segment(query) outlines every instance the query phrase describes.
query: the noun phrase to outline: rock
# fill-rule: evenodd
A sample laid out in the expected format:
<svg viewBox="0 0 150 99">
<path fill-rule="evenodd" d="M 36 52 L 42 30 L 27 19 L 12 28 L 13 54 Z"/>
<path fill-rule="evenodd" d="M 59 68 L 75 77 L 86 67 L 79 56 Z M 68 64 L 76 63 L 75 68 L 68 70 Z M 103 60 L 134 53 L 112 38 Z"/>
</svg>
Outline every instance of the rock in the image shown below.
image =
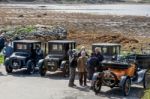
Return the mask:
<svg viewBox="0 0 150 99">
<path fill-rule="evenodd" d="M 30 39 L 28 38 L 33 39 L 37 39 L 38 37 L 38 40 L 47 41 L 53 39 L 66 39 L 67 37 L 67 30 L 64 28 L 60 26 L 51 26 L 51 27 L 40 25 L 36 25 L 38 26 L 32 27 L 36 30 L 32 32 L 26 32 L 29 31 L 30 27 L 29 29 L 26 29 L 26 27 L 21 28 L 17 29 L 17 28 L 12 30 L 8 30 L 5 34 L 5 36 L 7 39 L 14 40 L 15 38 L 24 39 Z"/>
</svg>

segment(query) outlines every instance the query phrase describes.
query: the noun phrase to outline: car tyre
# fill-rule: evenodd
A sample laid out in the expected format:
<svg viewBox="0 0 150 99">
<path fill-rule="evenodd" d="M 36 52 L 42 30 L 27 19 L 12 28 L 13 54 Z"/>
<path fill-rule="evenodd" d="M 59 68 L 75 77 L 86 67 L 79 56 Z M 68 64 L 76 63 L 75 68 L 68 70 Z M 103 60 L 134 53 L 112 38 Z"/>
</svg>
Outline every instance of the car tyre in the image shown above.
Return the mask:
<svg viewBox="0 0 150 99">
<path fill-rule="evenodd" d="M 122 88 L 123 92 L 124 97 L 125 96 L 128 96 L 130 92 L 131 86 L 131 80 L 128 76 L 128 78 L 126 78 Z"/>
<path fill-rule="evenodd" d="M 99 80 L 94 81 L 93 85 L 93 89 L 96 95 L 97 94 L 100 92 L 102 84 L 102 80 L 98 79 Z"/>
<path fill-rule="evenodd" d="M 41 76 L 45 76 L 46 74 L 46 68 L 45 70 L 44 66 L 40 66 L 39 71 L 39 72 Z"/>
<path fill-rule="evenodd" d="M 150 77 L 150 75 L 148 71 L 144 74 L 143 83 L 143 87 L 144 89 L 148 89 L 150 86 L 148 84 L 149 82 L 148 81 Z"/>
<path fill-rule="evenodd" d="M 6 65 L 5 68 L 7 73 L 12 73 L 13 69 L 13 68 L 8 65 Z"/>
<path fill-rule="evenodd" d="M 33 62 L 31 60 L 28 64 L 28 66 L 27 70 L 28 74 L 33 74 L 35 70 L 35 66 Z"/>
<path fill-rule="evenodd" d="M 69 65 L 67 64 L 65 64 L 65 66 L 63 70 L 63 73 L 64 77 L 69 76 Z"/>
</svg>

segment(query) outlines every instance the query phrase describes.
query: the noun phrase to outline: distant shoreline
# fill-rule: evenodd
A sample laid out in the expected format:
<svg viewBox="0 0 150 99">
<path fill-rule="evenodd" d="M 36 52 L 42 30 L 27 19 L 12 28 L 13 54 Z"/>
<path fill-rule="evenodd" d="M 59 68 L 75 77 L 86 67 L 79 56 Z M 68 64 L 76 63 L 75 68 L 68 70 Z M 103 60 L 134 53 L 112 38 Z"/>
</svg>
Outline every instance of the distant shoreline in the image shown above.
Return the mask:
<svg viewBox="0 0 150 99">
<path fill-rule="evenodd" d="M 101 0 L 101 2 L 92 2 L 94 3 L 86 2 L 76 2 L 78 1 L 73 2 L 69 1 L 71 2 L 68 2 L 64 0 L 61 1 L 63 2 L 59 2 L 62 0 L 58 1 L 54 1 L 52 0 L 45 2 L 43 1 L 45 0 L 34 0 L 30 1 L 26 0 L 14 1 L 16 0 L 10 0 L 6 1 L 0 0 L 0 4 L 69 4 L 76 5 L 80 4 L 84 5 L 95 4 L 150 4 L 150 0 L 121 0 L 123 1 L 119 0 L 121 1 L 117 0 L 119 1 L 115 0 L 117 1 L 113 0 L 115 1 L 111 0 L 107 0 L 105 1 Z"/>
</svg>

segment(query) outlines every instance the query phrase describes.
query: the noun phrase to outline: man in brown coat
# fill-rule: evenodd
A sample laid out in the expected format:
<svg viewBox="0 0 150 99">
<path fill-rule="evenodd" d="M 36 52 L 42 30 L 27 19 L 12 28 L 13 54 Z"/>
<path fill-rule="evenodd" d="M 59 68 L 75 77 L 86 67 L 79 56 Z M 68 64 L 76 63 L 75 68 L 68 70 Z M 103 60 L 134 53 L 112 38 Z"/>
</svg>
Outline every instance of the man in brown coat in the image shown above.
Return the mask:
<svg viewBox="0 0 150 99">
<path fill-rule="evenodd" d="M 87 59 L 88 59 L 86 55 L 86 53 L 87 52 L 83 51 L 82 50 L 81 55 L 78 59 L 77 64 L 77 66 L 79 74 L 79 84 L 82 86 L 84 82 L 84 86 L 87 86 L 86 82 L 87 76 L 87 65 L 86 67 Z"/>
</svg>

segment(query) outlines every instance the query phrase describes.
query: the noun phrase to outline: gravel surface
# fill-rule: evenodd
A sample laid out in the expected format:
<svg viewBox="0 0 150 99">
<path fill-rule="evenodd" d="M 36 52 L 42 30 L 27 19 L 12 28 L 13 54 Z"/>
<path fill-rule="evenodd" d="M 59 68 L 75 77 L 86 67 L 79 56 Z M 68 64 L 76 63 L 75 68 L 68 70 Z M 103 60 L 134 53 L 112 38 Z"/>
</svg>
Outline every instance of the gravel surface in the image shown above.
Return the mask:
<svg viewBox="0 0 150 99">
<path fill-rule="evenodd" d="M 1 87 L 0 94 L 0 99 L 139 99 L 139 96 L 142 94 L 143 90 L 141 86 L 134 85 L 131 90 L 131 92 L 129 96 L 127 97 L 123 97 L 119 88 L 115 88 L 111 89 L 107 87 L 103 86 L 100 94 L 96 96 L 93 91 L 90 90 L 89 87 L 80 87 L 78 84 L 78 77 L 76 77 L 75 84 L 76 82 L 77 86 L 76 88 L 70 88 L 66 85 L 68 85 L 68 78 L 65 78 L 61 77 L 60 72 L 54 73 L 47 73 L 46 77 L 41 78 L 37 71 L 34 75 L 27 75 L 25 70 L 18 70 L 9 75 L 5 72 L 4 66 L 1 66 L 0 69 L 0 76 L 1 74 L 0 81 L 0 89 Z M 88 85 L 90 85 L 89 82 Z"/>
</svg>

